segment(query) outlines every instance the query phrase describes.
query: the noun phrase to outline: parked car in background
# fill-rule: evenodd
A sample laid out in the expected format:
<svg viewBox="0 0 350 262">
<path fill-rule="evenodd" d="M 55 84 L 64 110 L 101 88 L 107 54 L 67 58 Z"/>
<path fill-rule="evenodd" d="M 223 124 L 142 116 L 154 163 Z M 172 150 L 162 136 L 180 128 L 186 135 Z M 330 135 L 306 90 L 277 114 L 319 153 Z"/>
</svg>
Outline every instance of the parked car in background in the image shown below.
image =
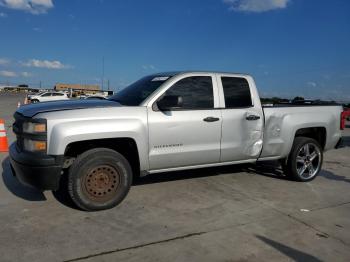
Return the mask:
<svg viewBox="0 0 350 262">
<path fill-rule="evenodd" d="M 68 100 L 69 98 L 67 95 L 67 94 L 60 92 L 43 92 L 33 95 L 28 95 L 28 99 L 30 103 L 46 102 L 51 101 L 64 100 Z"/>
<path fill-rule="evenodd" d="M 347 121 L 350 121 L 350 108 L 345 108 L 344 110 L 344 114 L 346 118 Z"/>
</svg>

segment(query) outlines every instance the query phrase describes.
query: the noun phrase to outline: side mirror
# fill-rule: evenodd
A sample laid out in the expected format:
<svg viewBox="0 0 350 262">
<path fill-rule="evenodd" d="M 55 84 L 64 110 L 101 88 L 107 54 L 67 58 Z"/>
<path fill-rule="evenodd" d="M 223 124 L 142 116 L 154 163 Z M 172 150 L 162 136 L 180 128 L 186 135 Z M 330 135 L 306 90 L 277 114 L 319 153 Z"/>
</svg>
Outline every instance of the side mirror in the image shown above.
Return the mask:
<svg viewBox="0 0 350 262">
<path fill-rule="evenodd" d="M 172 109 L 179 108 L 181 108 L 183 104 L 183 100 L 181 96 L 164 96 L 164 97 L 157 101 L 157 106 L 160 111 L 168 111 Z"/>
</svg>

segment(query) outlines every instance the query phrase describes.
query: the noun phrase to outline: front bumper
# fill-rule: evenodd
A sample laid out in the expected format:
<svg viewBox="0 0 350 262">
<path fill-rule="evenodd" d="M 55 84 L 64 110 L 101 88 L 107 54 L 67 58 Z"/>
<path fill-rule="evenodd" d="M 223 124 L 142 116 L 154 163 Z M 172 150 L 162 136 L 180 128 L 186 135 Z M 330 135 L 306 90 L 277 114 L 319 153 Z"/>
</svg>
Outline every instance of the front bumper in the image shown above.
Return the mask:
<svg viewBox="0 0 350 262">
<path fill-rule="evenodd" d="M 23 152 L 18 151 L 15 142 L 10 147 L 10 161 L 12 170 L 14 174 L 22 184 L 30 186 L 38 189 L 43 191 L 46 190 L 58 190 L 61 176 L 63 161 L 63 156 L 50 156 L 21 151 Z"/>
</svg>

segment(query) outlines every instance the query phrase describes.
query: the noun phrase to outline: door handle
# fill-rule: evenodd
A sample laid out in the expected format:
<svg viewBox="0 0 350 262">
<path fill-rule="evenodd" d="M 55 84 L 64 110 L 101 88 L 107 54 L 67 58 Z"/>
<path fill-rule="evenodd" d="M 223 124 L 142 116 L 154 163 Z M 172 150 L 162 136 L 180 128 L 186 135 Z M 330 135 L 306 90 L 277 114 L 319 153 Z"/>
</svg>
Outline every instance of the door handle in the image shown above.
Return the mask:
<svg viewBox="0 0 350 262">
<path fill-rule="evenodd" d="M 203 121 L 208 122 L 215 122 L 221 120 L 219 118 L 213 117 L 207 117 L 203 119 Z"/>
<path fill-rule="evenodd" d="M 251 121 L 259 120 L 260 118 L 260 116 L 254 115 L 250 115 L 246 117 L 246 120 Z"/>
</svg>

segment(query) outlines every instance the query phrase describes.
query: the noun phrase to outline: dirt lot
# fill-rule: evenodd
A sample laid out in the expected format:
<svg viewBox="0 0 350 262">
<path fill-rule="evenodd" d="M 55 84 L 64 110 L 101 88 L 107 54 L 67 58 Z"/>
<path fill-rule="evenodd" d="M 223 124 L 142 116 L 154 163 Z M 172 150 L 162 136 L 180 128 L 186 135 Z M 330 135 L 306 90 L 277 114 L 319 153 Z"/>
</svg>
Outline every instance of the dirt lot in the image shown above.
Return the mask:
<svg viewBox="0 0 350 262">
<path fill-rule="evenodd" d="M 119 207 L 103 212 L 89 213 L 78 210 L 62 194 L 49 192 L 42 193 L 20 185 L 11 173 L 7 154 L 0 154 L 2 181 L 0 181 L 0 261 L 192 261 L 350 261 L 350 128 L 344 132 L 347 142 L 347 147 L 326 153 L 324 167 L 319 177 L 311 183 L 299 183 L 290 181 L 281 176 L 279 171 L 272 163 L 256 166 L 246 165 L 153 175 L 142 179 L 133 186 L 127 198 Z M 0 94 L 0 118 L 5 119 L 8 130 L 9 141 L 14 141 L 14 136 L 10 129 L 13 114 L 18 102 L 23 100 L 17 95 L 8 95 Z"/>
</svg>

